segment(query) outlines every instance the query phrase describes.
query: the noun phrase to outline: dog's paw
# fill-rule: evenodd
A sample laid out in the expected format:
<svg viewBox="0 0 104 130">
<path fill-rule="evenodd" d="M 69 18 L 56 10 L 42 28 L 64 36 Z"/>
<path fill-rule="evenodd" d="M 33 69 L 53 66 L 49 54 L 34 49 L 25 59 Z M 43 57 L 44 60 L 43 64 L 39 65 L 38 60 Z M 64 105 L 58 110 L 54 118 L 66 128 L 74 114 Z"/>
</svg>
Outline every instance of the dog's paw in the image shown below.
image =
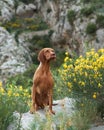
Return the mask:
<svg viewBox="0 0 104 130">
<path fill-rule="evenodd" d="M 55 111 L 51 110 L 49 110 L 49 114 L 51 114 L 55 115 Z"/>
</svg>

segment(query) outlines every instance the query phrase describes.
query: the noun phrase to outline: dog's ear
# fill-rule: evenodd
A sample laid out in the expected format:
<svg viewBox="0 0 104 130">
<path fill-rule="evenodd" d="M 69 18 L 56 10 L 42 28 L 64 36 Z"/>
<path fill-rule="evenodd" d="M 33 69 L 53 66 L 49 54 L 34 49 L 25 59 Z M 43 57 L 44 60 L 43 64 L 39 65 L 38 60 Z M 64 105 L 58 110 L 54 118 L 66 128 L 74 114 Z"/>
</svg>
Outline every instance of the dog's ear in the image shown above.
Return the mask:
<svg viewBox="0 0 104 130">
<path fill-rule="evenodd" d="M 44 63 L 46 59 L 45 60 L 44 50 L 43 49 L 39 52 L 38 56 L 38 60 L 43 63 Z"/>
</svg>

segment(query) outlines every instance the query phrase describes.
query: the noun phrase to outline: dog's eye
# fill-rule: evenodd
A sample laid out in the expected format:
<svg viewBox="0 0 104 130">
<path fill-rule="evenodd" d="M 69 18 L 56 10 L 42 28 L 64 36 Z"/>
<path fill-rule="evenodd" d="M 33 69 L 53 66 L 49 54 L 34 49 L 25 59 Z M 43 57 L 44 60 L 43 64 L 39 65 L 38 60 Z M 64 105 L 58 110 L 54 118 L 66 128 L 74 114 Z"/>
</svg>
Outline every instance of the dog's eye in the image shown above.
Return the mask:
<svg viewBox="0 0 104 130">
<path fill-rule="evenodd" d="M 46 50 L 45 53 L 49 52 L 49 50 Z"/>
</svg>

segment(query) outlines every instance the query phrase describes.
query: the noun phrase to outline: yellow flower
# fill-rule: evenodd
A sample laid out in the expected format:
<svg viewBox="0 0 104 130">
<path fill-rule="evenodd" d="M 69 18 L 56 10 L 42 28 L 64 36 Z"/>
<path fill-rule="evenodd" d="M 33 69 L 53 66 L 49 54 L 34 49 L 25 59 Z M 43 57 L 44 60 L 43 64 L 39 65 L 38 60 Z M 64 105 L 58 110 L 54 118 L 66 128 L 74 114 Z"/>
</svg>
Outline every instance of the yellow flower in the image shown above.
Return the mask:
<svg viewBox="0 0 104 130">
<path fill-rule="evenodd" d="M 10 88 L 14 88 L 13 87 L 10 83 Z"/>
<path fill-rule="evenodd" d="M 65 54 L 67 57 L 69 53 L 67 52 L 65 52 Z"/>
<path fill-rule="evenodd" d="M 63 64 L 64 69 L 67 69 L 67 65 L 65 64 Z"/>
<path fill-rule="evenodd" d="M 95 92 L 92 97 L 95 99 L 97 98 L 97 96 Z"/>
<path fill-rule="evenodd" d="M 65 56 L 64 62 L 67 62 L 69 58 L 68 55 L 66 58 Z"/>
<path fill-rule="evenodd" d="M 83 105 L 85 104 L 81 103 L 81 107 L 85 106 Z"/>
<path fill-rule="evenodd" d="M 4 93 L 5 92 L 3 88 L 1 86 L 0 91 L 2 93 Z"/>
<path fill-rule="evenodd" d="M 19 90 L 22 91 L 23 89 L 22 85 L 21 87 L 20 85 Z"/>
<path fill-rule="evenodd" d="M 62 90 L 59 89 L 56 91 L 60 92 Z"/>
<path fill-rule="evenodd" d="M 85 73 L 85 77 L 89 76 L 88 75 L 86 71 Z"/>
<path fill-rule="evenodd" d="M 29 93 L 26 93 L 25 91 L 24 96 L 28 97 L 26 96 L 29 96 Z"/>
<path fill-rule="evenodd" d="M 68 65 L 68 69 L 73 69 L 73 65 L 71 64 L 72 65 Z"/>
<path fill-rule="evenodd" d="M 69 81 L 68 84 L 67 84 L 69 88 L 72 88 L 72 85 Z"/>
<path fill-rule="evenodd" d="M 76 78 L 74 78 L 74 82 L 76 82 Z"/>
<path fill-rule="evenodd" d="M 67 91 L 71 92 L 73 90 L 70 89 Z"/>
<path fill-rule="evenodd" d="M 80 54 L 79 59 L 82 59 L 84 57 L 81 55 Z"/>
<path fill-rule="evenodd" d="M 0 87 L 2 87 L 2 82 L 0 80 Z"/>
<path fill-rule="evenodd" d="M 28 98 L 32 97 L 30 96 L 32 95 L 28 95 Z"/>
<path fill-rule="evenodd" d="M 98 84 L 98 88 L 102 88 L 102 86 L 99 82 Z"/>
<path fill-rule="evenodd" d="M 79 81 L 79 85 L 84 86 L 85 86 L 85 82 L 81 81 Z"/>
<path fill-rule="evenodd" d="M 19 93 L 15 93 L 15 96 L 18 97 L 19 97 Z"/>
<path fill-rule="evenodd" d="M 9 95 L 7 96 L 11 96 L 12 95 L 12 91 L 10 89 L 7 94 Z"/>
<path fill-rule="evenodd" d="M 99 48 L 98 53 L 104 53 L 104 49 L 100 49 Z"/>
<path fill-rule="evenodd" d="M 28 89 L 25 89 L 25 92 L 28 92 Z"/>
</svg>

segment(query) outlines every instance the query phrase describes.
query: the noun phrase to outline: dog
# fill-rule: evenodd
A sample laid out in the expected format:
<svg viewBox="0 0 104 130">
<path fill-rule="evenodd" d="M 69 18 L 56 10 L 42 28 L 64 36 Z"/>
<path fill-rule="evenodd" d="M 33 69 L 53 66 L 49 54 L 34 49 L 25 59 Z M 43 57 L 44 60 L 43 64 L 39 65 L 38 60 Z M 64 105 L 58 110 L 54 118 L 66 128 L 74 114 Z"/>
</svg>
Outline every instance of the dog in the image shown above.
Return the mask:
<svg viewBox="0 0 104 130">
<path fill-rule="evenodd" d="M 56 59 L 56 55 L 54 49 L 50 48 L 44 48 L 39 52 L 38 57 L 38 59 L 40 63 L 37 69 L 36 70 L 34 75 L 33 78 L 32 95 L 32 110 L 31 108 L 30 112 L 33 113 L 40 109 L 44 109 L 44 107 L 49 105 L 49 113 L 54 114 L 56 113 L 52 110 L 53 100 L 53 90 L 54 82 L 50 69 L 50 63 L 51 61 Z"/>
</svg>

